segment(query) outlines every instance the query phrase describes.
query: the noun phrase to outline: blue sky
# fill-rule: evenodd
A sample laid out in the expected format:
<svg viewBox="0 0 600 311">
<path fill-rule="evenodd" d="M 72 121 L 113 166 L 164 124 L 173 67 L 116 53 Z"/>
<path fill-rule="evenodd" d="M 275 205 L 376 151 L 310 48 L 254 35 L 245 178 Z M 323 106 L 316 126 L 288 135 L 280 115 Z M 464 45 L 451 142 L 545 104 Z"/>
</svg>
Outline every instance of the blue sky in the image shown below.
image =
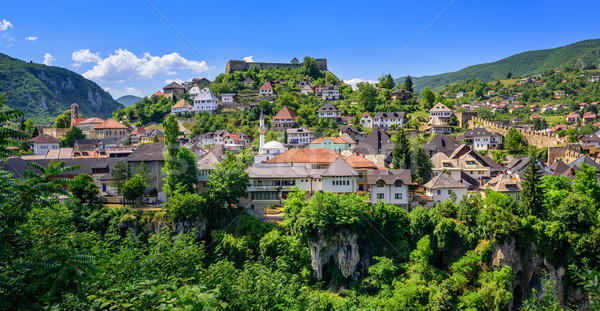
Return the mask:
<svg viewBox="0 0 600 311">
<path fill-rule="evenodd" d="M 600 38 L 597 14 L 600 10 L 599 1 L 450 1 L 289 1 L 190 1 L 126 0 L 119 1 L 11 1 L 3 4 L 0 13 L 0 52 L 26 61 L 43 62 L 73 70 L 93 80 L 106 89 L 116 98 L 128 94 L 143 96 L 154 93 L 171 80 L 188 80 L 194 77 L 213 78 L 224 71 L 227 60 L 249 57 L 256 61 L 288 62 L 294 57 L 301 59 L 307 55 L 317 58 L 327 58 L 330 70 L 344 80 L 376 80 L 381 74 L 390 73 L 395 77 L 407 75 L 418 76 L 454 71 L 475 64 L 494 61 L 524 51 L 562 46 L 582 40 Z M 423 34 L 418 36 L 446 7 L 447 9 Z"/>
</svg>

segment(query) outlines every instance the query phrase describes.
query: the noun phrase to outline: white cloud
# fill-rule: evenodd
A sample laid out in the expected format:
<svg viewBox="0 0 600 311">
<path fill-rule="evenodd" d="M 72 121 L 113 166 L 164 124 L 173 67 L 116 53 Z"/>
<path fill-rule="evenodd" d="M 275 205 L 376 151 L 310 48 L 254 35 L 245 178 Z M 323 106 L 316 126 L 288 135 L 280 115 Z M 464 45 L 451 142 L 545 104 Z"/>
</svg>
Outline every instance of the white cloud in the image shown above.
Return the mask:
<svg viewBox="0 0 600 311">
<path fill-rule="evenodd" d="M 13 26 L 11 22 L 3 19 L 0 23 L 0 31 L 4 31 L 8 29 L 8 28 L 12 28 Z"/>
<path fill-rule="evenodd" d="M 25 37 L 25 40 L 30 41 L 35 41 L 39 38 L 35 36 L 28 36 L 30 37 Z"/>
<path fill-rule="evenodd" d="M 76 68 L 80 68 L 82 64 L 80 63 L 74 63 L 73 62 L 72 67 Z"/>
<path fill-rule="evenodd" d="M 249 57 L 245 57 L 244 56 L 243 61 L 248 62 L 254 62 L 253 57 L 254 56 L 247 56 Z"/>
<path fill-rule="evenodd" d="M 53 61 L 54 61 L 54 57 L 50 54 L 49 53 L 45 53 L 44 58 L 43 64 L 50 66 L 51 66 Z"/>
<path fill-rule="evenodd" d="M 142 57 L 139 57 L 125 49 L 120 49 L 115 51 L 115 55 L 111 54 L 107 58 L 99 60 L 93 68 L 82 75 L 89 79 L 95 79 L 105 81 L 109 81 L 120 82 L 134 80 L 149 79 L 158 74 L 172 75 L 176 74 L 176 69 L 187 70 L 191 70 L 198 73 L 210 70 L 205 61 L 200 62 L 188 60 L 184 58 L 177 53 L 173 53 L 162 56 L 153 56 L 148 53 L 144 53 Z"/>
<path fill-rule="evenodd" d="M 93 53 L 88 49 L 81 49 L 72 53 L 72 60 L 73 60 L 79 63 L 96 62 L 98 62 L 102 60 L 98 53 Z"/>
<path fill-rule="evenodd" d="M 180 79 L 166 79 L 165 82 L 166 85 L 171 84 L 169 83 L 175 82 L 179 84 L 182 84 L 184 81 Z"/>
<path fill-rule="evenodd" d="M 128 87 L 125 89 L 128 94 L 132 94 L 139 95 L 141 94 L 141 91 L 138 90 L 134 87 Z"/>
<path fill-rule="evenodd" d="M 366 80 L 359 78 L 353 78 L 355 79 L 345 80 L 343 82 L 349 85 L 355 90 L 357 89 L 356 85 L 361 82 L 366 82 L 371 84 L 376 83 L 378 82 L 374 80 Z"/>
</svg>

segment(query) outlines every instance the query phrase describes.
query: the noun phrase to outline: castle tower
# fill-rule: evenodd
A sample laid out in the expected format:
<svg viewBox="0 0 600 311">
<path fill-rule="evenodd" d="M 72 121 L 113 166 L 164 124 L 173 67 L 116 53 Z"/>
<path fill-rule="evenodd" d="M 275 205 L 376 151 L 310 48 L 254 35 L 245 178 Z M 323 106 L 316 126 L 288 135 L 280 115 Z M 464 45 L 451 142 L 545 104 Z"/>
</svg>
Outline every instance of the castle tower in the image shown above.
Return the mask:
<svg viewBox="0 0 600 311">
<path fill-rule="evenodd" d="M 260 139 L 259 148 L 261 148 L 264 146 L 265 142 L 265 134 L 266 130 L 264 126 L 264 117 L 263 112 L 261 109 L 260 120 L 260 129 L 259 127 Z"/>
<path fill-rule="evenodd" d="M 72 128 L 75 124 L 76 119 L 80 118 L 79 117 L 79 109 L 78 104 L 74 103 L 71 106 L 71 126 Z"/>
</svg>

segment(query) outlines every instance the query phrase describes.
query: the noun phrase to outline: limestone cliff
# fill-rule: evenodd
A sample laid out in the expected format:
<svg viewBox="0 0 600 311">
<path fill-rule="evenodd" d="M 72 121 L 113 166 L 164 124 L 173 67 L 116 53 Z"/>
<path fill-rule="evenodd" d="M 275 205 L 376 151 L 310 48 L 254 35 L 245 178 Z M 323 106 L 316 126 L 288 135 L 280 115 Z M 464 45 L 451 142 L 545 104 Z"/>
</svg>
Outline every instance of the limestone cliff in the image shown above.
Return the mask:
<svg viewBox="0 0 600 311">
<path fill-rule="evenodd" d="M 369 259 L 364 250 L 362 256 L 359 249 L 358 234 L 347 232 L 339 232 L 331 237 L 320 236 L 318 240 L 313 240 L 309 241 L 309 246 L 311 254 L 311 265 L 320 281 L 323 277 L 323 268 L 332 260 L 335 265 L 346 279 L 353 280 L 357 280 L 360 275 L 365 273 L 369 265 Z"/>
</svg>

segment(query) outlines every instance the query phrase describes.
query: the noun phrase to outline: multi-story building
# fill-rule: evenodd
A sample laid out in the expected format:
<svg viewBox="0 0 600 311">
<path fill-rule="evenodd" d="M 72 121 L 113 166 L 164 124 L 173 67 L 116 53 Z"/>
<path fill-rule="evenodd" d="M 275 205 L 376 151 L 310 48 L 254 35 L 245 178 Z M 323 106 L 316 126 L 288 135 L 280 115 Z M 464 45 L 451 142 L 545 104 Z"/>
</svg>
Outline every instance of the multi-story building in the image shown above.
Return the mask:
<svg viewBox="0 0 600 311">
<path fill-rule="evenodd" d="M 291 128 L 286 130 L 287 134 L 287 144 L 290 145 L 304 146 L 308 144 L 315 139 L 315 134 L 311 129 L 301 128 Z"/>
<path fill-rule="evenodd" d="M 318 113 L 318 117 L 323 118 L 327 118 L 338 119 L 341 117 L 341 113 L 331 102 L 327 102 L 321 106 L 317 112 Z"/>
<path fill-rule="evenodd" d="M 196 86 L 190 89 L 189 92 L 190 97 L 193 99 L 194 107 L 194 111 L 204 111 L 211 112 L 217 110 L 219 107 L 219 102 L 218 98 L 214 95 L 210 89 L 205 87 L 201 89 Z"/>
<path fill-rule="evenodd" d="M 125 138 L 128 134 L 128 128 L 124 125 L 113 119 L 110 119 L 99 125 L 94 128 L 95 134 L 95 139 L 111 139 L 109 138 L 120 139 Z"/>
<path fill-rule="evenodd" d="M 368 183 L 370 187 L 370 196 L 372 205 L 381 202 L 401 206 L 408 211 L 410 207 L 409 202 L 409 185 L 412 185 L 411 171 L 407 169 L 397 170 L 391 170 L 374 170 L 368 172 Z"/>
<path fill-rule="evenodd" d="M 339 88 L 337 85 L 331 85 L 331 84 L 321 90 L 321 99 L 324 100 L 339 100 L 340 97 Z"/>
<path fill-rule="evenodd" d="M 296 122 L 296 118 L 293 112 L 286 106 L 284 106 L 273 118 L 273 129 L 276 131 L 283 131 L 294 126 L 295 122 Z"/>
</svg>

